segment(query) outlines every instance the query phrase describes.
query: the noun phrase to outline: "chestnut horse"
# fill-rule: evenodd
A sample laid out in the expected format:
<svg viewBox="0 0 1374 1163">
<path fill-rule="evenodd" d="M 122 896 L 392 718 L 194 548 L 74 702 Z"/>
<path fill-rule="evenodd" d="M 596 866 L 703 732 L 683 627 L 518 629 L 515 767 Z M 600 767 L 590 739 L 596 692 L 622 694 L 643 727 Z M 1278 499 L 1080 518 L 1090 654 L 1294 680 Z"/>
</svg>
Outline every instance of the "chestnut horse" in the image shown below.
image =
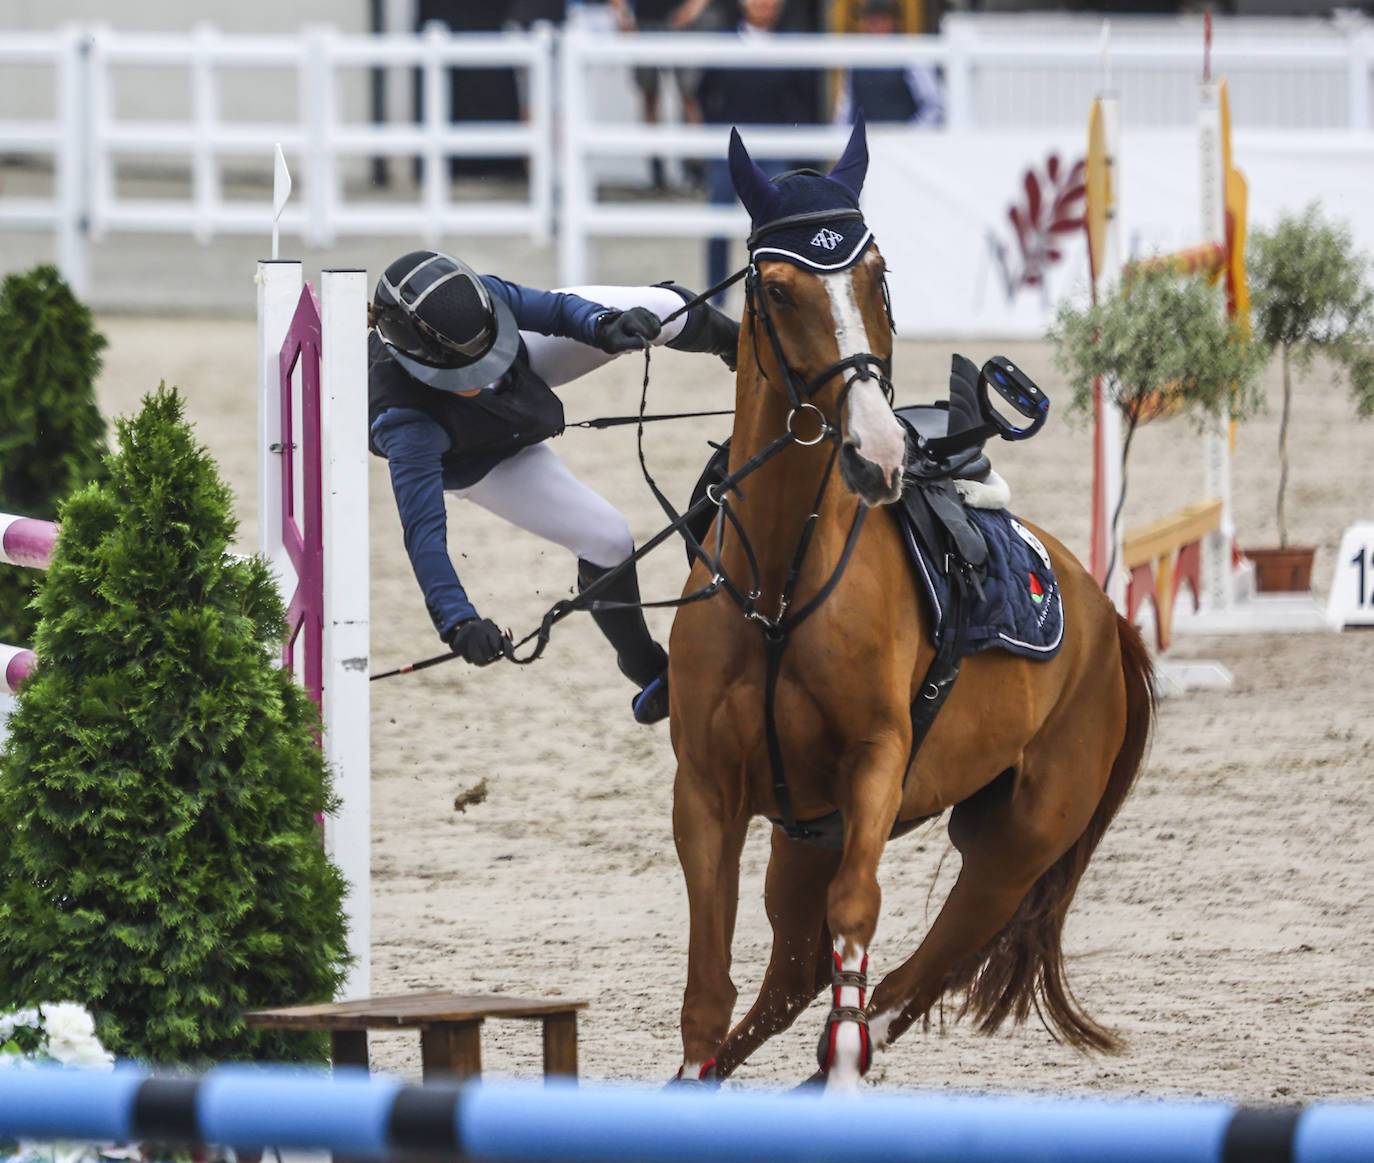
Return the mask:
<svg viewBox="0 0 1374 1163">
<path fill-rule="evenodd" d="M 876 1050 L 890 1044 L 949 990 L 964 993 L 964 1009 L 987 1032 L 1036 1011 L 1053 1035 L 1083 1048 L 1114 1049 L 1116 1037 L 1081 1010 L 1065 983 L 1061 938 L 1066 913 L 1085 866 L 1138 773 L 1155 714 L 1152 667 L 1141 638 L 1067 549 L 1038 529 L 1062 592 L 1065 630 L 1059 651 L 1044 661 L 992 650 L 970 655 L 914 755 L 912 709 L 934 654 L 928 614 L 892 507 L 902 490 L 905 432 L 890 406 L 891 327 L 882 258 L 857 209 L 868 155 L 861 121 L 829 176 L 803 170 L 770 181 L 732 132 L 729 163 L 736 188 L 755 225 L 740 340 L 730 473 L 748 472 L 725 498 L 686 588 L 692 592 L 716 579 L 716 596 L 679 607 L 670 648 L 671 736 L 677 762 L 672 823 L 691 908 L 688 965 L 681 1019 L 684 1082 L 725 1078 L 828 988 L 833 1000 L 818 1054 L 828 1088 L 853 1088 Z M 880 908 L 878 862 L 890 837 L 948 809 L 949 838 L 962 857 L 957 879 L 920 946 L 868 991 L 867 969 Z M 757 1000 L 731 1029 L 737 990 L 730 973 L 742 845 L 755 814 L 774 820 L 765 892 L 774 945 Z M 808 843 L 809 822 L 833 824 L 834 845 Z"/>
</svg>

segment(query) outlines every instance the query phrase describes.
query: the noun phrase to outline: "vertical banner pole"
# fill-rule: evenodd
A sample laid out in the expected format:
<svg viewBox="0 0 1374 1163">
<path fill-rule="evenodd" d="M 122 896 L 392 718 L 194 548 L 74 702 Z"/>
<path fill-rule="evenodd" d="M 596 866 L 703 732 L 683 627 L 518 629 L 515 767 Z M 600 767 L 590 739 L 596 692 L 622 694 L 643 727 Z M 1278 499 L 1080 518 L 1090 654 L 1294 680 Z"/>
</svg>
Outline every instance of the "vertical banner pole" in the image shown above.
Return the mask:
<svg viewBox="0 0 1374 1163">
<path fill-rule="evenodd" d="M 1119 189 L 1119 99 L 1106 93 L 1095 99 L 1090 117 L 1087 167 L 1089 244 L 1094 302 L 1103 302 L 1107 296 L 1118 294 L 1121 259 Z M 1122 414 L 1101 382 L 1094 389 L 1095 422 L 1092 563 L 1093 573 L 1119 610 L 1125 610 L 1125 574 L 1122 564 L 1122 529 L 1115 515 L 1122 491 Z"/>
</svg>

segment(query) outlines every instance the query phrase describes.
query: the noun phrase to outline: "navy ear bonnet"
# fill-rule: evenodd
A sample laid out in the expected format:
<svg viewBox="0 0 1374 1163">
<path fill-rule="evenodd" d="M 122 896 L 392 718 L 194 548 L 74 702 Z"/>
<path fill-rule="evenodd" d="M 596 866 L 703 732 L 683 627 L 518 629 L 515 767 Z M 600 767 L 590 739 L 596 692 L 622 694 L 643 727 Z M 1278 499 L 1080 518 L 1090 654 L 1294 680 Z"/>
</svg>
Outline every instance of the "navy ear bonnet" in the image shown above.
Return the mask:
<svg viewBox="0 0 1374 1163">
<path fill-rule="evenodd" d="M 868 163 L 864 122 L 858 118 L 844 152 L 827 176 L 811 170 L 792 171 L 771 180 L 749 156 L 736 129 L 732 129 L 729 151 L 729 168 L 736 191 L 751 217 L 752 231 L 748 241 L 751 261 L 779 260 L 822 272 L 841 271 L 857 263 L 873 239 L 859 209 L 859 199 Z"/>
</svg>

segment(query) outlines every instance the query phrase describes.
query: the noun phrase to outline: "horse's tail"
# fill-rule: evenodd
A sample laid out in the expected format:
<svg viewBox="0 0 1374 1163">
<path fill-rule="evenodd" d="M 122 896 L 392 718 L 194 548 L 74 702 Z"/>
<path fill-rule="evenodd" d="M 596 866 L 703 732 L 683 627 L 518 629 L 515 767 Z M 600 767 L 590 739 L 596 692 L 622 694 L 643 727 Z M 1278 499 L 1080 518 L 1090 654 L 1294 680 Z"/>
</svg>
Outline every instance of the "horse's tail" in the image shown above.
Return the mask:
<svg viewBox="0 0 1374 1163">
<path fill-rule="evenodd" d="M 1034 884 L 1011 919 L 986 948 L 952 973 L 949 986 L 967 990 L 963 1011 L 972 1015 L 983 1032 L 993 1032 L 1008 1016 L 1023 1022 L 1033 1008 L 1051 1033 L 1080 1048 L 1114 1051 L 1121 1049 L 1117 1036 L 1091 1019 L 1076 1001 L 1065 979 L 1061 939 L 1064 920 L 1082 874 L 1106 830 L 1133 785 L 1147 750 L 1156 710 L 1153 663 L 1139 632 L 1128 620 L 1117 615 L 1117 628 L 1126 692 L 1125 735 L 1111 768 L 1106 788 L 1083 834 Z"/>
</svg>

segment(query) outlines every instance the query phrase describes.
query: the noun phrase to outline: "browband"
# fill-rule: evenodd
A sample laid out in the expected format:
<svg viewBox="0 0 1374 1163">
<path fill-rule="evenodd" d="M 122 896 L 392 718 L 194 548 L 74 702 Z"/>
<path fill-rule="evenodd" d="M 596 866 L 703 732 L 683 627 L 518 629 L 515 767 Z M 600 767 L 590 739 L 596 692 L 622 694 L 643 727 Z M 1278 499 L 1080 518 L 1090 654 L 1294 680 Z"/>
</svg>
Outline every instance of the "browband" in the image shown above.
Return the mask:
<svg viewBox="0 0 1374 1163">
<path fill-rule="evenodd" d="M 747 249 L 752 252 L 759 240 L 780 230 L 802 225 L 817 223 L 828 223 L 841 220 L 862 220 L 862 213 L 857 209 L 827 209 L 794 214 L 765 224 L 757 228 L 751 233 L 746 242 Z"/>
</svg>

